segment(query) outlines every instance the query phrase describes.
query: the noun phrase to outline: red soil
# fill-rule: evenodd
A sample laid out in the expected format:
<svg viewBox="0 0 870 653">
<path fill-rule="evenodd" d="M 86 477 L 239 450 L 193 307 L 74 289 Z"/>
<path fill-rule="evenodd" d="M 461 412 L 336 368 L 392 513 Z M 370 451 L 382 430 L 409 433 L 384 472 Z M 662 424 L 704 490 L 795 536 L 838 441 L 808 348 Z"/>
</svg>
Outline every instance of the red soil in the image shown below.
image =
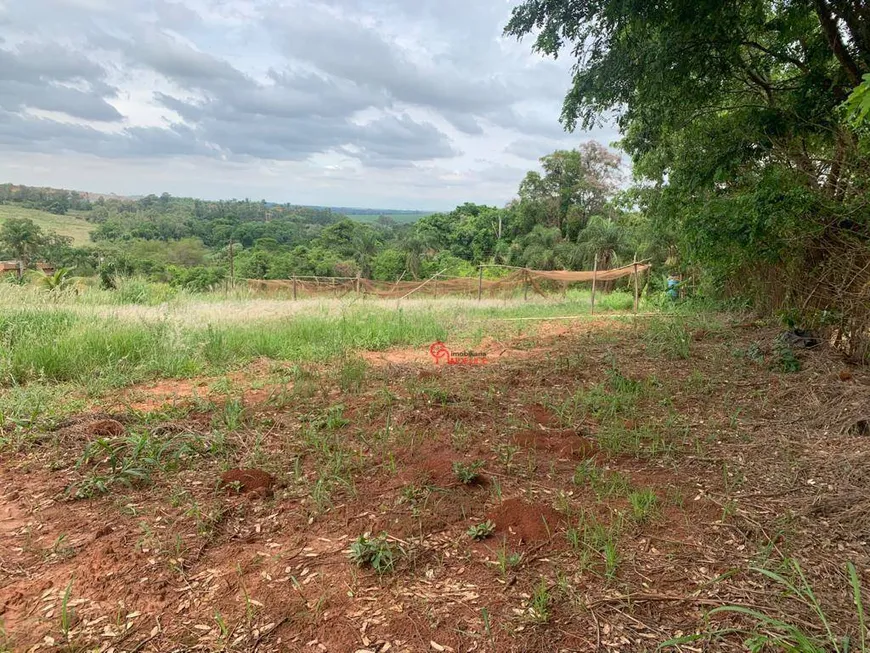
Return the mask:
<svg viewBox="0 0 870 653">
<path fill-rule="evenodd" d="M 580 436 L 574 431 L 570 430 L 556 431 L 543 431 L 527 430 L 516 434 L 512 438 L 513 442 L 521 447 L 554 453 L 561 457 L 583 459 L 592 457 L 598 453 L 598 447 L 596 443 L 588 438 Z"/>
<path fill-rule="evenodd" d="M 221 482 L 222 486 L 230 488 L 234 490 L 237 483 L 239 493 L 252 492 L 266 495 L 271 493 L 276 480 L 269 473 L 256 469 L 231 469 L 221 475 Z"/>
<path fill-rule="evenodd" d="M 550 539 L 564 521 L 564 517 L 552 508 L 542 504 L 534 504 L 528 503 L 518 498 L 513 498 L 505 501 L 486 516 L 495 523 L 496 527 L 494 534 L 499 539 L 503 537 L 518 544 L 525 544 Z"/>
</svg>

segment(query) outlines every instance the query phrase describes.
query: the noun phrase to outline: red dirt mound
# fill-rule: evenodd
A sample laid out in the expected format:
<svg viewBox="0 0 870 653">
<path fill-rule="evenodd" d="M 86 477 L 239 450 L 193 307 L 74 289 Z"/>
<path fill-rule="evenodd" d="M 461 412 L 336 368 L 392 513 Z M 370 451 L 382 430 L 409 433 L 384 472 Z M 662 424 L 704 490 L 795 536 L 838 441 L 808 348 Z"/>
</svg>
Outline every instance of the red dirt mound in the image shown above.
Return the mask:
<svg viewBox="0 0 870 653">
<path fill-rule="evenodd" d="M 554 427 L 558 426 L 558 419 L 546 408 L 540 404 L 532 404 L 528 409 L 531 420 L 536 424 L 547 427 Z"/>
<path fill-rule="evenodd" d="M 593 457 L 598 451 L 597 444 L 590 439 L 580 436 L 573 430 L 553 431 L 545 431 L 527 430 L 515 434 L 512 439 L 514 443 L 522 447 L 542 451 L 552 452 L 562 457 L 570 457 L 582 459 Z"/>
<path fill-rule="evenodd" d="M 408 456 L 408 473 L 403 475 L 405 482 L 430 483 L 438 487 L 446 488 L 459 484 L 460 482 L 453 470 L 453 465 L 456 461 L 470 466 L 474 461 L 470 459 L 464 459 L 447 447 L 438 447 L 430 450 L 418 450 Z M 473 485 L 482 485 L 486 483 L 485 474 L 480 473 Z"/>
<path fill-rule="evenodd" d="M 105 419 L 103 420 L 95 421 L 88 426 L 88 433 L 93 436 L 98 437 L 117 437 L 123 435 L 125 428 L 120 422 L 112 419 Z"/>
<path fill-rule="evenodd" d="M 275 482 L 275 478 L 266 472 L 256 469 L 231 469 L 221 475 L 221 486 L 235 489 L 237 483 L 239 493 L 254 492 L 265 495 L 271 494 Z"/>
<path fill-rule="evenodd" d="M 564 519 L 562 515 L 547 505 L 528 503 L 518 498 L 513 498 L 505 501 L 486 517 L 496 524 L 495 536 L 506 538 L 522 544 L 549 539 L 562 523 Z"/>
</svg>

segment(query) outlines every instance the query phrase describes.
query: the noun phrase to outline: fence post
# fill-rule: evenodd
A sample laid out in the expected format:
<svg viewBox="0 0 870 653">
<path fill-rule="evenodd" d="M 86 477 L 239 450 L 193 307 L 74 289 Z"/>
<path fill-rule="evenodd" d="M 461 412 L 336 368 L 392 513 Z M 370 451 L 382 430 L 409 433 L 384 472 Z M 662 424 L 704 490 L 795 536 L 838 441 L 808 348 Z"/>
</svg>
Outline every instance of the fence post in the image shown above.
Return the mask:
<svg viewBox="0 0 870 653">
<path fill-rule="evenodd" d="M 481 264 L 479 267 L 478 291 L 477 296 L 477 300 L 481 302 L 482 294 L 483 269 L 483 267 Z"/>
<path fill-rule="evenodd" d="M 355 280 L 355 291 L 358 296 L 360 292 L 360 277 L 359 273 L 358 273 Z"/>
<path fill-rule="evenodd" d="M 594 315 L 596 290 L 597 272 L 598 252 L 595 253 L 593 272 L 592 285 L 591 308 L 591 315 Z"/>
<path fill-rule="evenodd" d="M 528 295 L 529 278 L 529 274 L 528 269 L 524 269 L 524 301 L 527 301 Z"/>
<path fill-rule="evenodd" d="M 293 286 L 292 284 L 293 294 L 293 300 L 296 301 L 297 299 L 297 279 L 295 275 L 292 278 Z"/>
<path fill-rule="evenodd" d="M 634 313 L 637 314 L 639 306 L 639 295 L 638 272 L 638 265 L 635 260 L 634 264 Z"/>
</svg>

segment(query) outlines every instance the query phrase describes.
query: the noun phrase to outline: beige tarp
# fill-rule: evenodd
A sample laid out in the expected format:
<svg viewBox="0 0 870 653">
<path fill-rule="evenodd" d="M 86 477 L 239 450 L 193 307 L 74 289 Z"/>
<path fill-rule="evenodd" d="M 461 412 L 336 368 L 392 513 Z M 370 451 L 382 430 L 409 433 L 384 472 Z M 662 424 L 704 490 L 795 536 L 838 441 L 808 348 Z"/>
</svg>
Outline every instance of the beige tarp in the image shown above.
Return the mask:
<svg viewBox="0 0 870 653">
<path fill-rule="evenodd" d="M 528 281 L 534 291 L 544 294 L 537 281 L 552 281 L 564 284 L 576 282 L 591 282 L 594 276 L 597 281 L 609 281 L 633 275 L 636 269 L 639 275 L 650 268 L 648 264 L 633 264 L 616 269 L 592 271 L 545 271 L 515 268 L 506 276 L 497 280 L 480 280 L 476 277 L 445 278 L 412 281 L 384 282 L 365 279 L 318 277 L 308 277 L 291 280 L 245 280 L 251 290 L 293 292 L 294 284 L 298 294 L 310 295 L 314 294 L 339 295 L 356 292 L 387 298 L 399 298 L 418 295 L 477 295 L 478 291 L 491 297 L 506 291 L 515 291 L 525 286 Z"/>
<path fill-rule="evenodd" d="M 645 272 L 651 266 L 647 264 L 635 264 L 609 270 L 587 271 L 548 271 L 526 270 L 532 278 L 545 279 L 562 282 L 585 282 L 592 281 L 593 277 L 598 281 L 606 281 L 613 280 L 633 275 L 636 270 L 638 274 Z"/>
</svg>

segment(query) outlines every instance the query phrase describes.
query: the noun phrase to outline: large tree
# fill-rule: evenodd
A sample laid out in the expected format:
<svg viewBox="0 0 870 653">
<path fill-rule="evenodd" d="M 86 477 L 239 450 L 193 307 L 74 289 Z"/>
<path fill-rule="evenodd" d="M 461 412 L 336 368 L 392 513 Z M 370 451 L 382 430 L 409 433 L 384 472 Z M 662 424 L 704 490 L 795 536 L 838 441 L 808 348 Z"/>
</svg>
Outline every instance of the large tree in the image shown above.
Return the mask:
<svg viewBox="0 0 870 653">
<path fill-rule="evenodd" d="M 534 171 L 528 173 L 520 186 L 519 193 L 521 203 L 537 205 L 537 213 L 545 222 L 546 226 L 559 228 L 563 237 L 572 241 L 585 226 L 591 216 L 601 212 L 618 185 L 620 157 L 595 141 L 590 141 L 573 150 L 559 150 L 540 159 L 544 174 Z"/>
<path fill-rule="evenodd" d="M 753 281 L 769 296 L 782 290 L 781 302 L 795 306 L 856 313 L 870 304 L 861 290 L 870 279 L 866 263 L 870 262 L 870 212 L 865 196 L 870 180 L 866 137 L 847 125 L 840 107 L 870 67 L 870 5 L 849 0 L 527 0 L 515 8 L 505 32 L 519 37 L 534 34 L 534 49 L 552 57 L 570 52 L 575 60 L 573 83 L 565 98 L 562 119 L 567 128 L 595 125 L 603 116 L 615 111 L 636 174 L 654 182 L 656 191 L 645 195 L 651 215 L 682 236 L 683 258 L 699 260 L 723 279 Z M 842 327 L 855 334 L 862 331 L 862 317 Z"/>
</svg>

